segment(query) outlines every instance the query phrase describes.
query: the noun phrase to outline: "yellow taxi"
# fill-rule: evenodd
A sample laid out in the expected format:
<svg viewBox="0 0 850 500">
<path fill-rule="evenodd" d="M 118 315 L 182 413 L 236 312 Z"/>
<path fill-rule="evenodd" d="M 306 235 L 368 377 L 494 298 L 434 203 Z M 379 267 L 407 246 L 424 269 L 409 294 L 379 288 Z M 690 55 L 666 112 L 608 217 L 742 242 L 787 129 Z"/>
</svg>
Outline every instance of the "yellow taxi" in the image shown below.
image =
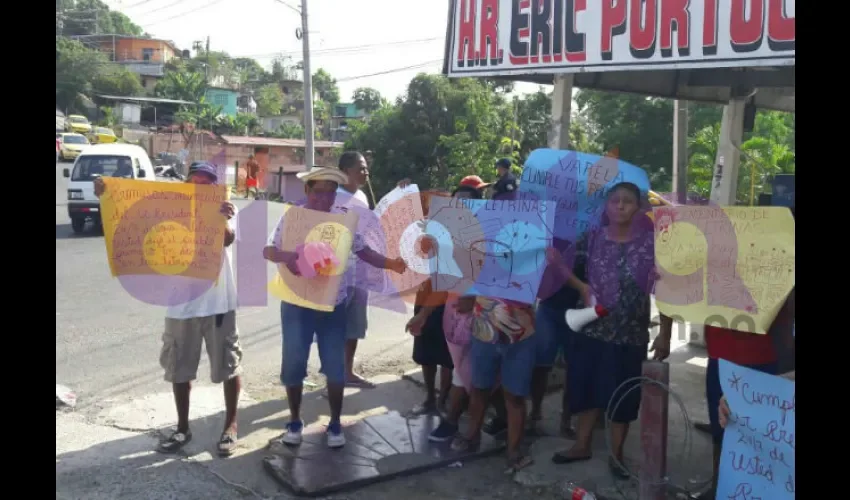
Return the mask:
<svg viewBox="0 0 850 500">
<path fill-rule="evenodd" d="M 80 153 L 90 145 L 90 143 L 86 137 L 80 134 L 74 133 L 63 133 L 61 134 L 57 134 L 57 139 L 59 142 L 59 151 L 58 156 L 60 161 L 67 161 L 75 159 Z"/>
<path fill-rule="evenodd" d="M 86 134 L 92 144 L 99 144 L 112 143 L 117 142 L 117 137 L 115 133 L 112 129 L 104 127 L 99 127 L 95 126 L 90 134 Z"/>
<path fill-rule="evenodd" d="M 67 115 L 65 123 L 65 127 L 66 131 L 81 134 L 89 134 L 92 130 L 92 125 L 86 117 L 81 115 Z"/>
</svg>

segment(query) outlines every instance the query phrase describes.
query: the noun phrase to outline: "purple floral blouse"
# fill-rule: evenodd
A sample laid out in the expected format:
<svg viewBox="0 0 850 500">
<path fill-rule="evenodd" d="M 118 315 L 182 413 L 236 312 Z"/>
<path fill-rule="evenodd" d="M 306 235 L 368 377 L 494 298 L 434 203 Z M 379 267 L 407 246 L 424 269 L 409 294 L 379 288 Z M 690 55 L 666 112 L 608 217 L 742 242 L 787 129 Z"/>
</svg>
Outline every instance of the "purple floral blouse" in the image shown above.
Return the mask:
<svg viewBox="0 0 850 500">
<path fill-rule="evenodd" d="M 654 235 L 652 231 L 640 231 L 628 242 L 617 242 L 609 239 L 604 227 L 586 234 L 576 245 L 576 266 L 585 266 L 588 282 L 598 302 L 608 310 L 608 315 L 587 325 L 580 333 L 584 335 L 611 343 L 644 346 L 648 346 L 651 309 L 650 295 L 653 291 L 655 276 L 654 251 Z"/>
</svg>

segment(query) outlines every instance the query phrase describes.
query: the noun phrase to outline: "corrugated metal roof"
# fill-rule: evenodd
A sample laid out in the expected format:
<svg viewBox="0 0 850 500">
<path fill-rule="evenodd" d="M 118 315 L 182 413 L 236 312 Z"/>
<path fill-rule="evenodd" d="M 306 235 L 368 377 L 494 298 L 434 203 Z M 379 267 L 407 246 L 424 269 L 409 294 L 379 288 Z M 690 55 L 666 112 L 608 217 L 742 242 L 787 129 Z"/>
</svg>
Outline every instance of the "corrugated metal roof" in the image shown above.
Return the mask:
<svg viewBox="0 0 850 500">
<path fill-rule="evenodd" d="M 233 136 L 223 135 L 222 138 L 227 144 L 240 145 L 279 147 L 305 147 L 305 140 L 301 139 L 287 139 L 263 137 L 239 136 Z M 319 148 L 334 148 L 343 147 L 344 143 L 340 142 L 322 141 L 314 141 L 314 147 Z"/>
<path fill-rule="evenodd" d="M 116 96 L 104 95 L 99 94 L 98 97 L 106 99 L 111 99 L 121 101 L 144 102 L 162 103 L 177 104 L 197 104 L 190 101 L 170 99 L 147 97 Z"/>
</svg>

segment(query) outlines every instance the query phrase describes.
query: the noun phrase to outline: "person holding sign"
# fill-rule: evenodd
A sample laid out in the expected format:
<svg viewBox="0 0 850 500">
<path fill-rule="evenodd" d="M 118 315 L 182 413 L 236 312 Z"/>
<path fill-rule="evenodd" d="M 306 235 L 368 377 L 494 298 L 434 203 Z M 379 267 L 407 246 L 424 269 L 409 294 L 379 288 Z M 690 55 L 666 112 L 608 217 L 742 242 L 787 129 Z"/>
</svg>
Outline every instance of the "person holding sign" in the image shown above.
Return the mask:
<svg viewBox="0 0 850 500">
<path fill-rule="evenodd" d="M 612 187 L 607 194 L 602 228 L 585 234 L 576 244 L 575 267 L 585 269 L 587 283 L 578 280 L 562 254 L 553 248 L 548 251 L 549 262 L 559 268 L 561 274 L 568 277 L 568 283 L 579 292 L 584 306 L 601 305 L 608 311 L 607 315 L 588 324 L 578 332 L 573 333 L 567 379 L 570 409 L 577 415 L 576 443 L 568 450 L 557 452 L 551 459 L 559 464 L 590 460 L 592 451 L 592 435 L 596 421 L 612 400 L 618 402 L 612 413 L 604 416 L 611 421 L 612 455 L 608 465 L 613 475 L 626 479 L 630 475 L 622 466 L 624 445 L 631 422 L 637 419 L 641 396 L 638 388 L 625 393 L 631 386 L 621 387 L 627 380 L 641 376 L 649 342 L 650 307 L 650 291 L 656 275 L 654 260 L 654 233 L 643 228 L 642 193 L 634 183 L 622 182 Z M 663 360 L 669 356 L 672 323 L 669 318 L 662 318 L 661 331 L 653 345 L 656 359 Z"/>
<path fill-rule="evenodd" d="M 336 307 L 330 312 L 324 312 L 281 301 L 281 315 L 283 344 L 281 380 L 285 387 L 290 408 L 290 420 L 286 425 L 286 431 L 280 440 L 283 444 L 298 445 L 302 442 L 303 423 L 300 414 L 300 410 L 304 379 L 307 375 L 307 364 L 314 335 L 317 340 L 322 372 L 326 377 L 330 412 L 330 422 L 327 429 L 327 445 L 333 448 L 344 447 L 345 440 L 340 421 L 346 376 L 345 353 L 347 325 L 346 312 L 348 285 L 353 278 L 348 267 L 336 298 Z M 328 213 L 334 211 L 337 189 L 348 182 L 348 177 L 337 168 L 313 167 L 310 171 L 296 174 L 305 184 L 306 201 L 302 208 Z M 285 251 L 281 248 L 286 216 L 285 212 L 269 237 L 267 245 L 263 251 L 263 257 L 270 262 L 285 265 L 293 275 L 299 276 L 298 253 L 293 251 Z M 354 233 L 352 251 L 363 261 L 375 267 L 391 270 L 400 274 L 407 270 L 403 259 L 388 259 L 368 247 L 360 234 Z"/>
<path fill-rule="evenodd" d="M 196 379 L 203 343 L 206 347 L 213 383 L 223 383 L 226 410 L 224 426 L 218 445 L 218 453 L 222 456 L 228 456 L 232 454 L 237 442 L 237 407 L 241 388 L 242 354 L 236 322 L 237 297 L 232 268 L 231 246 L 235 239 L 235 221 L 236 207 L 226 200 L 221 207 L 221 213 L 226 221 L 224 242 L 225 256 L 217 281 L 198 297 L 188 301 L 171 305 L 167 308 L 160 363 L 165 371 L 164 379 L 172 384 L 178 419 L 176 430 L 159 443 L 158 451 L 165 453 L 175 453 L 192 439 L 189 422 L 191 382 Z M 198 185 L 216 184 L 218 178 L 216 166 L 206 162 L 200 162 L 190 167 L 187 182 Z M 95 194 L 100 198 L 107 189 L 102 177 L 94 180 Z"/>
</svg>

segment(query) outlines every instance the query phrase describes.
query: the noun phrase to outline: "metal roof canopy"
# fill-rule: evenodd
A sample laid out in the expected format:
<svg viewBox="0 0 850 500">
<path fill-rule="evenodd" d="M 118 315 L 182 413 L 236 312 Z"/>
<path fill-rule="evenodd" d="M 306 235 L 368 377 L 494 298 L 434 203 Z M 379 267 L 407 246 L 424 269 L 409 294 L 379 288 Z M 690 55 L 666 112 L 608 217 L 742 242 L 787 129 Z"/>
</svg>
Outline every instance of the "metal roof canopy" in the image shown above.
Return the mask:
<svg viewBox="0 0 850 500">
<path fill-rule="evenodd" d="M 190 101 L 170 99 L 160 98 L 143 97 L 121 96 L 114 96 L 97 94 L 97 97 L 110 100 L 124 101 L 144 103 L 177 104 L 197 105 L 198 104 Z"/>
<path fill-rule="evenodd" d="M 498 80 L 517 81 L 552 85 L 556 76 L 574 74 L 573 86 L 585 89 L 641 94 L 648 96 L 720 104 L 724 105 L 734 98 L 752 97 L 757 108 L 791 112 L 795 112 L 795 65 L 778 66 L 728 67 L 713 67 L 690 69 L 588 71 L 577 63 L 576 72 L 548 72 L 542 68 L 533 73 L 515 72 L 511 75 L 509 70 L 498 76 L 485 76 Z M 455 29 L 455 16 L 458 0 L 448 0 L 448 14 L 444 57 L 443 74 L 449 75 Z M 462 75 L 456 77 L 475 77 L 475 74 Z"/>
<path fill-rule="evenodd" d="M 795 66 L 786 67 L 728 68 L 635 71 L 613 71 L 594 73 L 575 73 L 573 86 L 578 88 L 639 94 L 656 97 L 721 104 L 725 105 L 733 98 L 747 97 L 755 91 L 753 98 L 757 108 L 789 112 L 795 112 Z M 497 79 L 553 85 L 555 74 L 524 74 L 513 76 L 493 77 Z"/>
</svg>

